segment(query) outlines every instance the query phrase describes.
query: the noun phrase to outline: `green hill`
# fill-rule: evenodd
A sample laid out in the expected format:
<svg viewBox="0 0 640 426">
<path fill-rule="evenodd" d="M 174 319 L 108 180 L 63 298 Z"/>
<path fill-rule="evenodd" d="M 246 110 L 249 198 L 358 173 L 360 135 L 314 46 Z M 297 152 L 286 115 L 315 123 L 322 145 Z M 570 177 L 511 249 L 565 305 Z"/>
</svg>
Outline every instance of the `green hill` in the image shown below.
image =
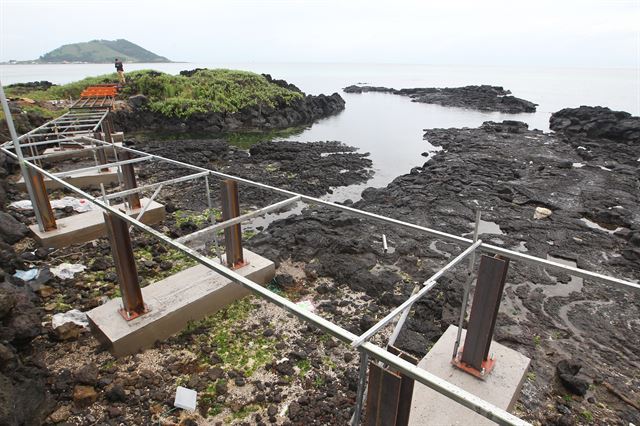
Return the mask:
<svg viewBox="0 0 640 426">
<path fill-rule="evenodd" d="M 119 58 L 124 62 L 172 62 L 165 57 L 160 56 L 124 39 L 112 40 L 95 40 L 87 42 L 64 45 L 56 49 L 41 56 L 37 61 L 43 63 L 78 62 L 99 63 L 104 63 L 113 62 L 115 58 Z"/>
</svg>

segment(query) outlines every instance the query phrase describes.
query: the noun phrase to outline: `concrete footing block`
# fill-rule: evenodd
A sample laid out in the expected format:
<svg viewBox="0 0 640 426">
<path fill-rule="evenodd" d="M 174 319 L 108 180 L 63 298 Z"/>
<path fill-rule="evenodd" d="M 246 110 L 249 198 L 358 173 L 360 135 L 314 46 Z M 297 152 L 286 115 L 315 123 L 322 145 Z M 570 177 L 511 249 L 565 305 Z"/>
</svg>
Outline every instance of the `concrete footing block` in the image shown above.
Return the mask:
<svg viewBox="0 0 640 426">
<path fill-rule="evenodd" d="M 88 242 L 106 235 L 106 231 L 102 209 L 98 209 L 56 220 L 57 229 L 51 231 L 43 232 L 39 230 L 37 225 L 31 225 L 30 228 L 34 238 L 41 246 L 57 248 L 65 247 L 75 243 L 81 243 Z M 165 217 L 165 212 L 164 205 L 153 201 L 141 219 L 142 223 L 153 224 L 161 222 Z M 127 210 L 124 204 L 113 205 L 113 207 L 127 213 L 129 216 L 136 217 L 142 209 Z M 150 199 L 142 198 L 140 204 L 144 207 Z"/>
<path fill-rule="evenodd" d="M 118 182 L 117 168 L 113 167 L 103 173 L 97 170 L 81 172 L 65 178 L 66 182 L 77 187 L 82 188 L 99 189 L 101 183 L 108 187 Z M 47 190 L 62 188 L 64 186 L 58 182 L 45 177 L 44 180 Z M 16 188 L 22 191 L 26 191 L 26 187 L 23 179 L 21 176 L 20 179 L 15 182 Z"/>
<path fill-rule="evenodd" d="M 245 287 L 221 276 L 203 265 L 197 265 L 143 288 L 142 293 L 144 301 L 149 308 L 148 312 L 130 321 L 125 321 L 118 312 L 122 305 L 121 298 L 113 299 L 87 313 L 92 330 L 97 338 L 117 357 L 128 355 L 153 346 L 156 341 L 161 341 L 183 330 L 189 321 L 199 320 L 216 312 L 250 293 Z M 273 262 L 245 249 L 244 258 L 249 264 L 236 270 L 237 273 L 263 285 L 271 281 L 275 274 L 275 267 Z"/>
<path fill-rule="evenodd" d="M 57 154 L 53 157 L 47 158 L 42 158 L 41 161 L 48 164 L 74 159 L 93 158 L 94 152 L 95 151 L 70 148 L 51 147 L 53 148 L 48 148 L 43 151 L 42 155 Z M 114 153 L 112 147 L 108 146 L 105 151 L 107 158 L 114 159 Z M 113 142 L 117 147 L 121 147 L 123 143 L 119 142 Z"/>
<path fill-rule="evenodd" d="M 493 371 L 487 376 L 485 380 L 481 380 L 451 365 L 451 358 L 458 327 L 451 325 L 417 366 L 507 411 L 511 411 L 519 396 L 530 363 L 530 359 L 518 352 L 496 342 L 491 342 L 490 355 L 493 354 L 496 364 Z M 444 426 L 449 425 L 492 425 L 496 424 L 472 410 L 465 407 L 416 381 L 414 389 L 409 425 L 415 426 L 430 425 Z M 463 329 L 462 343 L 467 332 Z"/>
</svg>

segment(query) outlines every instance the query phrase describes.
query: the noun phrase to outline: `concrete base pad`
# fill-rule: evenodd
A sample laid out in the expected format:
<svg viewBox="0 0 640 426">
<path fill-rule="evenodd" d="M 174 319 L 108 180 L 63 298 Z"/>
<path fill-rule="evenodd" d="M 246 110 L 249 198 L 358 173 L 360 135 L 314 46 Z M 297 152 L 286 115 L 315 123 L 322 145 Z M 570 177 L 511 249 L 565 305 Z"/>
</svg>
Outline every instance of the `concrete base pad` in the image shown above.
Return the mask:
<svg viewBox="0 0 640 426">
<path fill-rule="evenodd" d="M 57 229 L 51 231 L 43 232 L 39 230 L 37 225 L 31 225 L 30 229 L 35 239 L 41 246 L 57 248 L 65 247 L 75 243 L 84 243 L 106 235 L 106 230 L 104 222 L 103 209 L 98 209 L 56 220 Z M 154 224 L 162 221 L 165 217 L 165 212 L 164 205 L 153 201 L 141 219 L 142 222 L 148 224 Z M 130 216 L 135 217 L 139 214 L 140 209 L 126 211 L 124 204 L 113 205 L 113 207 L 127 213 Z M 145 198 L 141 198 L 141 204 L 143 208 L 150 199 Z"/>
<path fill-rule="evenodd" d="M 496 342 L 492 342 L 490 352 L 496 361 L 494 370 L 483 380 L 478 379 L 458 369 L 451 364 L 451 358 L 458 327 L 451 325 L 429 352 L 418 365 L 425 370 L 505 410 L 510 411 L 517 401 L 530 361 L 527 357 Z M 423 425 L 495 425 L 492 421 L 417 382 L 416 381 L 413 395 L 411 413 L 409 424 L 414 426 Z M 466 331 L 463 330 L 462 338 L 463 344 Z"/>
<path fill-rule="evenodd" d="M 73 175 L 66 178 L 65 181 L 79 188 L 91 188 L 100 189 L 100 184 L 104 184 L 107 187 L 118 182 L 117 168 L 113 167 L 103 173 L 97 170 L 81 172 Z M 61 188 L 63 186 L 56 181 L 52 181 L 48 178 L 45 177 L 44 182 L 48 190 Z M 19 190 L 26 191 L 26 187 L 23 179 L 21 176 L 20 179 L 14 183 Z"/>
<path fill-rule="evenodd" d="M 117 357 L 135 353 L 142 349 L 152 347 L 156 341 L 163 340 L 182 330 L 189 321 L 198 320 L 227 306 L 234 301 L 247 295 L 251 292 L 241 285 L 233 282 L 202 265 L 197 265 L 142 289 L 143 298 L 150 311 L 130 321 L 124 320 L 118 311 L 122 306 L 121 298 L 113 299 L 87 313 L 92 330 L 98 339 L 109 347 L 110 351 Z M 265 284 L 272 280 L 275 274 L 274 263 L 248 250 L 244 250 L 244 258 L 249 264 L 235 271 L 259 284 Z"/>
<path fill-rule="evenodd" d="M 44 155 L 52 154 L 65 153 L 49 158 L 42 158 L 41 161 L 45 163 L 58 162 L 71 159 L 77 159 L 88 158 L 93 157 L 95 151 L 70 148 L 65 149 L 57 147 L 53 148 L 48 148 L 41 153 Z M 114 155 L 112 147 L 108 147 L 105 151 L 107 157 L 113 159 Z M 121 147 L 123 143 L 119 142 L 115 142 L 116 147 Z"/>
</svg>

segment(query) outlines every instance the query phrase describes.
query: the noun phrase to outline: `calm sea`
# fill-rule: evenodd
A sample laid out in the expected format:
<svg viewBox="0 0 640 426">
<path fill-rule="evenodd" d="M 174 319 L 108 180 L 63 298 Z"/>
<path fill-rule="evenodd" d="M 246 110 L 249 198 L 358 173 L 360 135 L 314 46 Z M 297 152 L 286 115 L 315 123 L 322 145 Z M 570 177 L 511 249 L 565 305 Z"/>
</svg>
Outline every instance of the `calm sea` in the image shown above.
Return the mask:
<svg viewBox="0 0 640 426">
<path fill-rule="evenodd" d="M 548 131 L 548 121 L 551 113 L 563 108 L 584 105 L 599 105 L 640 115 L 640 71 L 632 69 L 524 68 L 371 64 L 281 64 L 170 63 L 166 64 L 125 64 L 125 70 L 152 69 L 172 73 L 195 68 L 234 68 L 269 74 L 295 84 L 305 92 L 313 94 L 339 92 L 346 101 L 346 110 L 338 115 L 318 122 L 300 134 L 287 139 L 301 141 L 338 140 L 371 154 L 375 175 L 367 184 L 338 190 L 330 199 L 358 198 L 360 191 L 367 186 L 384 186 L 397 176 L 406 173 L 413 167 L 423 164 L 425 159 L 419 154 L 434 149 L 422 136 L 424 128 L 475 127 L 487 120 L 515 119 L 528 123 L 530 127 Z M 342 88 L 355 83 L 401 88 L 416 87 L 451 87 L 475 84 L 499 85 L 511 90 L 513 94 L 539 104 L 537 113 L 515 114 L 487 113 L 464 109 L 414 103 L 403 97 L 384 94 L 342 94 Z M 112 64 L 71 64 L 67 65 L 14 65 L 0 66 L 0 78 L 3 84 L 41 80 L 47 80 L 59 84 L 78 80 L 85 77 L 113 72 Z"/>
</svg>

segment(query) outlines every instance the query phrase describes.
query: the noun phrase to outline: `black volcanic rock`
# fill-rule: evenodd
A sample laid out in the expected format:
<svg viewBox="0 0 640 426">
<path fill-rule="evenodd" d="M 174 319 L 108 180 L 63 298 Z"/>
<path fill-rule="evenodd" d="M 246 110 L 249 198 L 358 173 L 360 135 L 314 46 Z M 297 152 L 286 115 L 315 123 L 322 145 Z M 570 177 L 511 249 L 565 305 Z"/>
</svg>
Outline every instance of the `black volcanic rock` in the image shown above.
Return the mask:
<svg viewBox="0 0 640 426">
<path fill-rule="evenodd" d="M 565 108 L 553 114 L 550 119 L 550 128 L 556 132 L 558 138 L 571 145 L 585 162 L 600 160 L 601 166 L 608 169 L 629 174 L 637 173 L 640 156 L 640 117 L 635 117 L 626 112 L 620 111 L 614 111 L 605 107 L 598 107 L 582 106 L 578 108 Z"/>
<path fill-rule="evenodd" d="M 640 143 L 640 117 L 633 117 L 629 113 L 621 111 L 614 111 L 605 107 L 598 107 L 582 106 L 578 108 L 565 108 L 553 114 L 550 119 L 550 129 L 562 133 L 574 136 L 581 136 L 591 138 L 604 138 L 619 142 L 631 144 L 636 144 Z"/>
<path fill-rule="evenodd" d="M 482 85 L 477 85 L 452 88 L 420 88 L 396 89 L 383 87 L 351 85 L 343 89 L 345 93 L 359 93 L 374 92 L 387 93 L 410 97 L 415 102 L 434 104 L 438 105 L 474 109 L 484 111 L 494 111 L 508 113 L 536 112 L 536 104 L 510 95 L 510 91 L 498 86 Z"/>
<path fill-rule="evenodd" d="M 386 188 L 367 188 L 354 208 L 458 235 L 470 237 L 476 208 L 482 210 L 482 220 L 498 225 L 481 231 L 482 241 L 544 259 L 548 256 L 574 260 L 578 267 L 632 280 L 640 277 L 640 201 L 638 190 L 640 145 L 564 132 L 550 133 L 527 129 L 525 122 L 486 122 L 479 128 L 426 129 L 424 139 L 441 149 L 425 163 L 391 182 Z M 514 261 L 511 265 L 493 339 L 536 359 L 532 369 L 538 377 L 524 403 L 536 410 L 546 405 L 549 379 L 555 379 L 559 353 L 552 351 L 560 340 L 565 353 L 581 354 L 580 362 L 587 378 L 592 372 L 626 379 L 640 361 L 640 341 L 629 337 L 629 331 L 618 325 L 637 320 L 638 295 L 623 288 L 576 280 L 567 273 Z M 423 282 L 465 248 L 440 238 L 317 206 L 274 222 L 248 243 L 252 250 L 275 261 L 306 262 L 318 278 L 330 278 L 340 290 L 366 293 L 369 308 L 349 319 L 333 316 L 333 320 L 353 332 L 359 334 L 378 310 L 384 312 L 408 299 L 415 282 Z M 466 278 L 464 268 L 455 268 L 431 292 L 417 302 L 395 344 L 420 358 L 458 317 Z M 564 384 L 579 394 L 585 391 L 585 381 L 564 371 Z M 541 219 L 533 218 L 538 206 L 552 210 L 551 216 Z M 382 250 L 382 234 L 393 250 Z M 323 315 L 335 315 L 325 308 Z M 587 350 L 592 344 L 599 349 Z"/>
</svg>

